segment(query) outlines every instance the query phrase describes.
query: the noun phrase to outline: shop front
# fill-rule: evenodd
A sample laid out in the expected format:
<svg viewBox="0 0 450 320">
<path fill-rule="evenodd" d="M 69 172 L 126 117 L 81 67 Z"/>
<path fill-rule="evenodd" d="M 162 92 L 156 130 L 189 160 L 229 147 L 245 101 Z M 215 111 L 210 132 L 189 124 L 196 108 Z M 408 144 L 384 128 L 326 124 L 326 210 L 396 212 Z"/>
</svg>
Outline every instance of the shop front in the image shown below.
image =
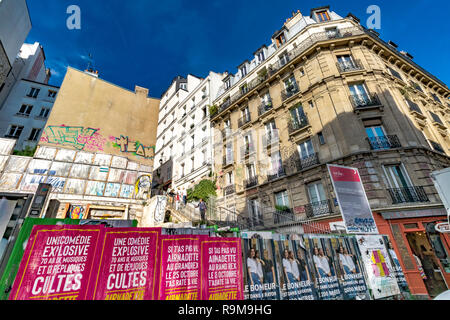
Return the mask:
<svg viewBox="0 0 450 320">
<path fill-rule="evenodd" d="M 450 282 L 450 233 L 443 233 L 436 230 L 436 225 L 443 222 L 448 222 L 446 212 L 443 207 L 425 209 L 381 212 L 374 213 L 374 217 L 376 221 L 380 234 L 387 234 L 391 240 L 391 249 L 395 250 L 411 291 L 413 295 L 433 298 L 445 291 L 448 290 Z"/>
</svg>

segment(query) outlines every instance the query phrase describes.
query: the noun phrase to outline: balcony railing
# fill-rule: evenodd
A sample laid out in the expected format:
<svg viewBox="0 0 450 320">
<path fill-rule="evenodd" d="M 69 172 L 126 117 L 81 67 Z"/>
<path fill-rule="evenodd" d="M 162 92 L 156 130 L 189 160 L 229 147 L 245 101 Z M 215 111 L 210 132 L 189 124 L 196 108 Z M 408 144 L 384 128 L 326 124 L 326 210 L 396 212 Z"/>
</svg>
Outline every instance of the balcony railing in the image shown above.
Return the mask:
<svg viewBox="0 0 450 320">
<path fill-rule="evenodd" d="M 259 184 L 258 179 L 258 178 L 256 175 L 255 177 L 251 177 L 251 178 L 244 181 L 244 185 L 246 189 L 247 189 L 257 186 Z"/>
<path fill-rule="evenodd" d="M 235 193 L 235 185 L 229 185 L 225 187 L 223 191 L 224 192 L 224 196 L 226 196 L 231 195 Z"/>
<path fill-rule="evenodd" d="M 240 128 L 251 121 L 251 116 L 250 114 L 246 114 L 246 115 L 239 119 L 238 122 L 238 127 Z"/>
<path fill-rule="evenodd" d="M 407 203 L 424 202 L 429 202 L 429 199 L 422 186 L 413 186 L 411 187 L 393 188 L 389 188 L 388 191 L 392 199 L 393 204 Z"/>
<path fill-rule="evenodd" d="M 389 136 L 371 137 L 366 138 L 370 145 L 372 151 L 373 150 L 391 149 L 394 148 L 401 148 L 401 144 L 397 136 L 395 135 L 387 135 Z"/>
<path fill-rule="evenodd" d="M 295 222 L 294 215 L 292 209 L 286 209 L 282 210 L 275 210 L 273 213 L 274 224 L 276 225 L 278 224 L 282 224 Z"/>
<path fill-rule="evenodd" d="M 375 106 L 377 106 L 381 105 L 381 103 L 376 93 L 373 94 L 367 95 L 350 95 L 350 99 L 352 104 L 355 109 L 360 108 Z"/>
<path fill-rule="evenodd" d="M 337 63 L 337 67 L 340 73 L 350 72 L 355 71 L 363 70 L 363 68 L 361 62 L 358 60 L 354 60 L 351 62 L 346 63 L 340 62 Z"/>
<path fill-rule="evenodd" d="M 333 213 L 331 202 L 332 201 L 328 199 L 328 200 L 317 202 L 311 203 L 305 206 L 306 217 L 311 218 L 329 215 Z"/>
<path fill-rule="evenodd" d="M 273 107 L 272 100 L 268 100 L 270 101 L 264 103 L 259 106 L 258 111 L 258 115 L 261 116 L 272 109 Z"/>
<path fill-rule="evenodd" d="M 270 181 L 286 176 L 286 171 L 284 167 L 285 166 L 281 166 L 276 170 L 275 170 L 267 175 L 268 182 L 269 181 Z"/>
<path fill-rule="evenodd" d="M 318 164 L 320 164 L 319 158 L 317 153 L 315 153 L 307 157 L 305 157 L 296 161 L 297 170 L 300 171 Z"/>
<path fill-rule="evenodd" d="M 270 76 L 275 74 L 289 62 L 303 54 L 307 50 L 312 47 L 315 43 L 328 40 L 349 37 L 356 35 L 360 35 L 365 33 L 363 29 L 359 27 L 350 27 L 337 30 L 336 32 L 323 32 L 315 33 L 310 36 L 301 43 L 294 49 L 290 51 L 286 57 L 267 67 L 267 72 L 262 76 L 258 76 L 247 84 L 248 89 L 246 93 L 242 93 L 240 90 L 221 105 L 219 107 L 219 111 L 216 115 L 227 109 L 233 103 L 258 86 L 266 80 Z M 227 88 L 225 88 L 224 92 L 230 91 L 231 85 Z"/>
<path fill-rule="evenodd" d="M 301 118 L 291 119 L 291 120 L 288 124 L 288 128 L 289 134 L 291 134 L 309 125 L 309 121 L 305 114 L 300 117 Z"/>
<path fill-rule="evenodd" d="M 295 95 L 295 94 L 299 92 L 299 89 L 297 83 L 295 83 L 295 84 L 285 90 L 284 89 L 281 93 L 282 101 L 284 101 Z"/>
</svg>

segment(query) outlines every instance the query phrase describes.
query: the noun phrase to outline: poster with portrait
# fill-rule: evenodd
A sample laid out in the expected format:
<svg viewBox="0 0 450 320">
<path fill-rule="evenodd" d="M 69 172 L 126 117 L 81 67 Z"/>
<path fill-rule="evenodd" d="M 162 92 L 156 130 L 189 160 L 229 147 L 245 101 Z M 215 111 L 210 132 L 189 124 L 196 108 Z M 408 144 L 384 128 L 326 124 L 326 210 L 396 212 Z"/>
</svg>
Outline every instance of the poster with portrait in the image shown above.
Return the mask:
<svg viewBox="0 0 450 320">
<path fill-rule="evenodd" d="M 355 237 L 338 237 L 335 242 L 332 239 L 332 243 L 335 255 L 335 260 L 337 261 L 338 277 L 343 293 L 345 300 L 366 299 L 370 299 L 370 297 L 363 272 L 363 267 L 357 246 Z"/>
<path fill-rule="evenodd" d="M 383 236 L 379 235 L 357 235 L 356 237 L 359 249 L 367 276 L 367 284 L 372 294 L 374 299 L 380 299 L 398 295 L 401 293 L 391 264 L 387 250 L 383 240 Z"/>
<path fill-rule="evenodd" d="M 274 244 L 271 232 L 242 232 L 241 236 L 242 240 L 242 256 L 244 284 L 244 298 L 247 300 L 280 300 L 280 294 L 277 270 L 277 263 L 275 257 L 275 251 Z"/>
<path fill-rule="evenodd" d="M 332 243 L 337 241 L 337 237 L 318 236 L 314 236 L 306 236 L 305 241 L 308 244 L 307 248 L 311 254 L 314 268 L 313 270 L 315 277 L 315 286 L 317 290 L 318 299 L 323 300 L 340 300 L 344 298 L 338 278 L 339 275 L 338 262 L 333 251 L 337 245 Z"/>
<path fill-rule="evenodd" d="M 393 273 L 396 279 L 401 292 L 408 293 L 410 292 L 409 289 L 406 279 L 401 266 L 398 258 L 391 242 L 388 236 L 383 236 L 383 239 L 388 251 L 389 256 L 392 266 Z"/>
</svg>

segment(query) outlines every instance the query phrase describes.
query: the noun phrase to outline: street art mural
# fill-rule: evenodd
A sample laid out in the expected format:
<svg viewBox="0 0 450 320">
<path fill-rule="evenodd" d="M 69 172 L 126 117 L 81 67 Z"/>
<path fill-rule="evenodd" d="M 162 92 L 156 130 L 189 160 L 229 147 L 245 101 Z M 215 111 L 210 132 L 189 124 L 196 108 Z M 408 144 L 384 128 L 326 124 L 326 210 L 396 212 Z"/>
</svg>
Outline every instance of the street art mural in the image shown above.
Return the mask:
<svg viewBox="0 0 450 320">
<path fill-rule="evenodd" d="M 98 133 L 100 129 L 70 126 L 61 125 L 59 126 L 48 126 L 44 131 L 40 141 L 61 146 L 67 146 L 75 148 L 77 150 L 81 150 L 94 152 L 103 151 L 107 140 Z"/>
<path fill-rule="evenodd" d="M 77 205 L 70 205 L 69 210 L 68 208 L 67 216 L 71 219 L 75 219 L 77 220 L 86 218 L 85 211 L 86 211 L 84 207 L 85 206 Z"/>
<path fill-rule="evenodd" d="M 135 189 L 136 199 L 148 199 L 150 195 L 151 189 L 151 176 L 149 175 L 143 175 L 138 178 L 135 185 Z"/>
<path fill-rule="evenodd" d="M 137 141 L 131 141 L 127 136 L 126 138 L 122 134 L 119 138 L 111 136 L 110 139 L 114 148 L 118 148 L 121 152 L 134 154 L 132 155 L 143 157 L 147 159 L 153 159 L 155 154 L 155 146 L 144 146 L 141 142 Z"/>
</svg>

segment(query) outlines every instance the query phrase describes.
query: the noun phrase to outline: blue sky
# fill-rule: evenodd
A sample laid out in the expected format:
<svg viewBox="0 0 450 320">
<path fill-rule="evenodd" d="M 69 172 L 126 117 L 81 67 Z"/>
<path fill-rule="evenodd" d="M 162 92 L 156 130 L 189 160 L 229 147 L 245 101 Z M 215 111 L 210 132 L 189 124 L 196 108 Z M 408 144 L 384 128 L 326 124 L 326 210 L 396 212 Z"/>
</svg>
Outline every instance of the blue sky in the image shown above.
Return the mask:
<svg viewBox="0 0 450 320">
<path fill-rule="evenodd" d="M 194 74 L 203 77 L 210 71 L 223 72 L 227 70 L 234 73 L 238 65 L 246 59 L 250 59 L 253 52 L 263 44 L 268 44 L 273 33 L 280 28 L 293 11 L 299 10 L 305 15 L 309 15 L 310 9 L 324 5 L 330 5 L 332 10 L 344 17 L 350 12 L 357 16 L 365 27 L 368 16 L 366 12 L 368 5 L 378 5 L 381 10 L 381 30 L 377 30 L 383 39 L 395 41 L 401 50 L 407 51 L 414 56 L 414 61 L 449 85 L 450 81 L 449 54 L 450 50 L 448 14 L 450 5 L 446 0 L 433 1 L 433 7 L 428 0 L 390 1 L 357 0 L 341 1 L 298 1 L 288 0 L 280 1 L 200 0 L 196 1 L 174 0 L 27 0 L 33 27 L 27 39 L 28 43 L 39 42 L 43 45 L 47 58 L 46 65 L 54 72 L 50 84 L 61 85 L 67 65 L 84 70 L 87 65 L 87 56 L 91 53 L 101 78 L 131 90 L 137 85 L 149 88 L 151 96 L 159 98 L 176 75 Z M 67 15 L 66 10 L 69 5 L 78 5 L 81 9 L 81 30 L 69 30 L 66 26 Z"/>
</svg>

